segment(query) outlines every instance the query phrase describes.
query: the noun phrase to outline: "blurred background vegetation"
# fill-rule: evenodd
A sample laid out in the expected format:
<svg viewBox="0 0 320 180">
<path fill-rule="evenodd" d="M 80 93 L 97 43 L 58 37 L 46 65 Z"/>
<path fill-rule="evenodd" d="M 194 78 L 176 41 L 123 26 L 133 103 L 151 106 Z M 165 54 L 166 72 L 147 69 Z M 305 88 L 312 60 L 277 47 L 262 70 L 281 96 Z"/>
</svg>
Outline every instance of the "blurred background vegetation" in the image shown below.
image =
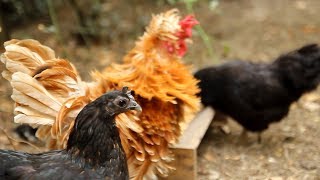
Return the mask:
<svg viewBox="0 0 320 180">
<path fill-rule="evenodd" d="M 107 65 L 112 61 L 120 61 L 122 56 L 132 47 L 137 38 L 143 34 L 145 26 L 148 24 L 152 14 L 156 14 L 173 8 L 177 8 L 182 11 L 182 15 L 189 14 L 195 14 L 194 10 L 194 6 L 200 6 L 197 0 L 133 0 L 128 1 L 120 0 L 95 0 L 91 1 L 87 0 L 78 1 L 74 0 L 0 0 L 0 43 L 2 44 L 6 41 L 12 38 L 24 39 L 29 38 L 35 39 L 47 45 L 55 50 L 58 56 L 69 59 L 80 66 L 83 61 L 88 64 L 86 71 L 80 68 L 80 73 L 84 78 L 88 77 L 88 70 L 98 69 Z M 199 38 L 199 42 L 205 50 L 201 55 L 199 62 L 206 58 L 215 59 L 211 42 L 212 38 L 203 30 L 202 25 L 196 26 L 195 36 Z M 206 0 L 204 3 L 212 5 L 209 10 L 213 12 L 215 8 L 218 4 L 218 0 Z M 0 52 L 3 51 L 3 46 L 0 46 Z M 186 58 L 186 62 L 190 62 L 190 58 Z"/>
<path fill-rule="evenodd" d="M 158 13 L 161 10 L 177 7 L 183 11 L 193 14 L 193 6 L 198 0 L 165 0 L 145 1 L 141 0 L 123 1 L 114 1 L 99 0 L 87 1 L 65 0 L 0 0 L 0 7 L 1 31 L 0 42 L 1 44 L 7 40 L 14 38 L 35 38 L 38 40 L 47 39 L 48 36 L 53 36 L 55 42 L 59 47 L 58 52 L 67 57 L 71 55 L 66 49 L 72 43 L 78 46 L 83 46 L 89 49 L 94 45 L 107 47 L 111 44 L 116 44 L 126 40 L 133 41 L 144 31 L 144 28 L 149 21 L 152 14 Z M 207 48 L 209 56 L 213 57 L 209 36 L 204 31 L 199 25 L 197 30 L 204 44 Z M 129 50 L 125 48 L 121 50 Z M 15 31 L 18 29 L 22 31 Z"/>
<path fill-rule="evenodd" d="M 280 1 L 272 0 L 193 0 L 132 0 L 128 1 L 122 0 L 83 0 L 79 1 L 73 0 L 0 0 L 0 44 L 11 38 L 31 38 L 36 39 L 54 49 L 60 57 L 65 57 L 72 61 L 88 63 L 89 70 L 107 65 L 112 61 L 119 61 L 124 54 L 132 47 L 137 38 L 143 34 L 144 28 L 148 23 L 152 15 L 177 7 L 184 15 L 190 13 L 194 14 L 201 24 L 195 28 L 193 43 L 185 61 L 201 67 L 222 62 L 226 59 L 231 58 L 253 59 L 253 61 L 266 61 L 279 54 L 279 52 L 291 49 L 308 42 L 314 42 L 318 39 L 320 22 L 317 18 L 317 10 L 320 6 L 320 2 L 316 0 L 284 0 Z M 0 51 L 4 51 L 2 45 Z"/>
</svg>

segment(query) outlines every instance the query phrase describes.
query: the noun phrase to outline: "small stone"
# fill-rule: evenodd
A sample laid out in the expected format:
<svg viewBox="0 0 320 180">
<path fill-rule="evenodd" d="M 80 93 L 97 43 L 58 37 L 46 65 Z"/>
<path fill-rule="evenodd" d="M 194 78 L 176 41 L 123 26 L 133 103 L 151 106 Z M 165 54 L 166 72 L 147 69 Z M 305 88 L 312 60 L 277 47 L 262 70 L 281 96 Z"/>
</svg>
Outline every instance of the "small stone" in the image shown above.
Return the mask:
<svg viewBox="0 0 320 180">
<path fill-rule="evenodd" d="M 210 172 L 209 179 L 212 180 L 216 180 L 220 178 L 220 173 L 216 171 L 212 170 Z"/>
<path fill-rule="evenodd" d="M 300 165 L 303 169 L 308 170 L 312 170 L 317 169 L 317 164 L 316 166 L 315 162 L 309 161 L 303 161 L 299 163 L 301 164 Z"/>
<path fill-rule="evenodd" d="M 314 112 L 319 110 L 320 109 L 320 105 L 318 103 L 314 102 L 306 102 L 303 104 L 303 108 L 309 111 L 310 112 Z"/>
<path fill-rule="evenodd" d="M 208 151 L 208 152 L 205 153 L 204 157 L 207 161 L 211 161 L 211 162 L 215 160 L 215 158 L 213 154 L 213 153 Z"/>
<path fill-rule="evenodd" d="M 283 180 L 283 178 L 279 176 L 274 176 L 276 177 L 270 177 L 270 179 L 268 180 Z"/>
<path fill-rule="evenodd" d="M 277 162 L 275 158 L 271 157 L 269 157 L 268 160 L 269 163 L 276 163 Z"/>
<path fill-rule="evenodd" d="M 283 141 L 287 143 L 287 142 L 291 142 L 294 141 L 295 137 L 292 135 L 288 135 L 290 136 L 286 136 Z"/>
<path fill-rule="evenodd" d="M 300 133 L 304 133 L 306 131 L 306 127 L 301 126 L 297 129 L 299 129 Z"/>
<path fill-rule="evenodd" d="M 296 1 L 295 4 L 296 8 L 300 10 L 305 10 L 307 7 L 307 3 L 305 1 L 299 0 L 301 1 Z"/>
<path fill-rule="evenodd" d="M 284 126 L 283 128 L 282 126 L 282 130 L 285 132 L 289 132 L 293 129 L 289 126 Z"/>
<path fill-rule="evenodd" d="M 240 156 L 233 156 L 231 159 L 235 161 L 239 161 L 240 160 Z"/>
</svg>

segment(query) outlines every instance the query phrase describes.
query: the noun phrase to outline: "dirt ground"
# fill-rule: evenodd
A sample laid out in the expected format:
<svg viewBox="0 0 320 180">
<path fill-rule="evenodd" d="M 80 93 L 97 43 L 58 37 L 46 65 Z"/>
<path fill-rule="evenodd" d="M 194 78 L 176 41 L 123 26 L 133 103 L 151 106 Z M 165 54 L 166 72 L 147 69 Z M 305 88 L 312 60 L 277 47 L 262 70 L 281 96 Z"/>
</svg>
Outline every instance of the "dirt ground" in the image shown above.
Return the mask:
<svg viewBox="0 0 320 180">
<path fill-rule="evenodd" d="M 318 14 L 320 10 L 320 0 L 225 0 L 223 1 L 202 1 L 196 3 L 194 8 L 196 16 L 204 29 L 212 39 L 214 57 L 209 57 L 208 52 L 198 34 L 196 32 L 193 43 L 186 58 L 186 62 L 194 64 L 195 69 L 209 65 L 222 63 L 231 59 L 246 59 L 256 62 L 268 62 L 280 54 L 311 42 L 320 43 L 320 23 Z M 239 136 L 242 128 L 231 120 L 229 121 L 230 133 L 226 134 L 208 129 L 198 151 L 199 179 L 238 179 L 307 180 L 320 179 L 320 99 L 318 90 L 301 99 L 298 103 L 292 105 L 289 115 L 279 123 L 273 125 L 262 134 L 262 144 L 257 143 L 257 138 L 255 134 L 250 134 L 247 143 L 239 143 Z M 155 5 L 149 2 L 144 4 L 140 1 L 135 5 L 126 6 L 117 4 L 113 14 L 118 14 L 121 20 L 117 25 L 118 29 L 117 39 L 113 39 L 110 43 L 97 45 L 93 45 L 89 48 L 77 46 L 73 41 L 68 39 L 63 45 L 68 54 L 68 58 L 76 65 L 84 79 L 88 78 L 89 72 L 94 69 L 99 69 L 111 63 L 102 59 L 118 59 L 133 45 L 135 38 L 142 34 L 143 26 L 149 21 L 151 13 L 157 13 L 176 6 L 184 12 L 184 5 Z M 13 103 L 10 99 L 11 90 L 9 84 L 1 76 L 0 83 L 0 116 L 1 122 L 0 127 L 7 129 L 9 136 L 13 135 L 9 130 L 14 126 L 11 122 L 13 121 Z M 33 23 L 25 27 L 16 29 L 12 36 L 16 38 L 22 38 L 31 37 L 40 41 L 56 50 L 57 54 L 62 53 L 62 49 L 58 44 L 52 34 L 34 31 L 39 27 L 37 23 Z M 12 148 L 12 146 L 4 135 L 0 131 L 0 148 Z M 34 148 L 15 143 L 20 148 L 28 151 L 37 152 Z M 68 20 L 61 27 L 68 28 Z M 63 17 L 63 12 L 58 15 Z"/>
</svg>

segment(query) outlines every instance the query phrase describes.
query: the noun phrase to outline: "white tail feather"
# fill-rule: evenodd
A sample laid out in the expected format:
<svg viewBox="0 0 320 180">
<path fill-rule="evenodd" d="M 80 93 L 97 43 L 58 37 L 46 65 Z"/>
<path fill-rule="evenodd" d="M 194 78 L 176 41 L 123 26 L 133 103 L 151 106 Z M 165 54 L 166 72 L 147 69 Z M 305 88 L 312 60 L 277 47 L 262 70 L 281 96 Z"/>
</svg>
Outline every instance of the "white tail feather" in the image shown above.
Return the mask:
<svg viewBox="0 0 320 180">
<path fill-rule="evenodd" d="M 11 81 L 11 79 L 12 73 L 11 73 L 8 71 L 4 71 L 0 74 L 2 74 L 3 78 L 9 81 Z"/>
<path fill-rule="evenodd" d="M 27 115 L 23 114 L 19 114 L 14 117 L 14 122 L 17 123 L 25 123 L 29 124 L 44 125 L 52 125 L 54 121 L 53 119 L 49 119 L 42 117 Z"/>
<path fill-rule="evenodd" d="M 12 75 L 12 79 L 11 84 L 13 88 L 28 96 L 37 100 L 57 112 L 59 111 L 62 104 L 47 91 L 39 82 L 28 75 L 20 72 L 17 72 Z"/>
<path fill-rule="evenodd" d="M 15 115 L 15 120 L 16 123 L 27 123 L 36 124 L 47 125 L 51 125 L 54 123 L 55 119 L 56 118 L 39 112 L 32 108 L 28 106 L 24 106 L 20 105 L 21 106 L 18 106 L 14 109 L 15 113 L 19 113 L 16 117 Z M 26 118 L 28 118 L 28 120 L 26 121 L 22 120 Z M 43 120 L 41 122 L 37 121 L 39 120 Z M 18 122 L 16 122 L 16 121 L 20 121 Z M 27 117 L 22 117 L 25 116 Z M 34 122 L 33 120 L 34 118 Z M 24 116 L 21 116 L 22 115 Z"/>
<path fill-rule="evenodd" d="M 45 60 L 47 60 L 54 58 L 55 57 L 49 57 L 51 58 L 47 59 L 44 60 L 37 52 L 30 51 L 30 49 L 25 47 L 20 46 L 15 44 L 11 44 L 7 46 L 5 46 L 5 48 L 7 53 L 18 54 L 16 55 L 20 57 L 19 61 L 20 59 L 21 61 L 22 57 L 26 60 L 30 60 L 28 61 L 33 64 L 37 64 L 40 65 L 45 63 Z"/>
<path fill-rule="evenodd" d="M 54 110 L 35 99 L 14 89 L 13 88 L 13 93 L 11 97 L 17 104 L 17 106 L 21 105 L 26 106 L 32 107 L 32 108 L 41 113 L 50 115 L 51 116 L 56 116 L 57 112 L 58 111 L 54 111 Z"/>
</svg>

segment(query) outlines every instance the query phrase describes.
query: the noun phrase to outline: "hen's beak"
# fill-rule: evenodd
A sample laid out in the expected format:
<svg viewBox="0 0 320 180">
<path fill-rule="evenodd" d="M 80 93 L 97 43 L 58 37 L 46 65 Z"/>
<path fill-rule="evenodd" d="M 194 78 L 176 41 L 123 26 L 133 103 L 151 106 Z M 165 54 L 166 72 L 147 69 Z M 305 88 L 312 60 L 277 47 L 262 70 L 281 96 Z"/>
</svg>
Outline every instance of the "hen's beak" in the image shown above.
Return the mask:
<svg viewBox="0 0 320 180">
<path fill-rule="evenodd" d="M 138 112 L 139 115 L 142 111 L 142 108 L 141 107 L 135 100 L 131 99 L 129 104 L 128 107 L 130 110 L 134 110 Z"/>
</svg>

